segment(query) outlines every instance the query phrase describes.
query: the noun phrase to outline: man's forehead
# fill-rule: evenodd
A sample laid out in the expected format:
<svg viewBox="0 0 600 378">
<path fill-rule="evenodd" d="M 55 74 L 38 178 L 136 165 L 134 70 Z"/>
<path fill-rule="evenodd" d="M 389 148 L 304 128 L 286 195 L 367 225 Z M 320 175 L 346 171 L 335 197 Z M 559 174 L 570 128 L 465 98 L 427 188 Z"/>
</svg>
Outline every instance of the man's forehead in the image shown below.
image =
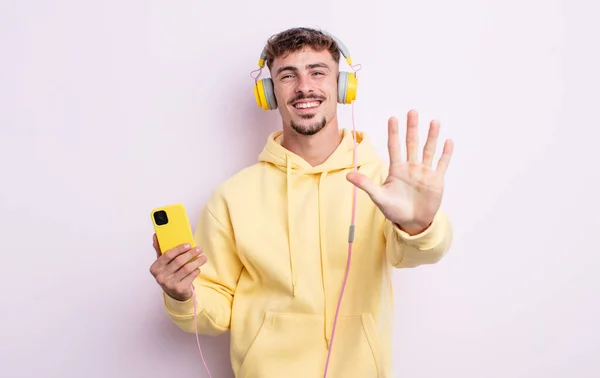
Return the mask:
<svg viewBox="0 0 600 378">
<path fill-rule="evenodd" d="M 332 68 L 335 66 L 335 62 L 328 50 L 317 51 L 309 47 L 306 47 L 301 50 L 288 53 L 280 57 L 274 59 L 272 68 L 277 72 L 283 67 L 286 67 L 298 69 L 304 69 L 311 68 L 310 65 Z"/>
</svg>

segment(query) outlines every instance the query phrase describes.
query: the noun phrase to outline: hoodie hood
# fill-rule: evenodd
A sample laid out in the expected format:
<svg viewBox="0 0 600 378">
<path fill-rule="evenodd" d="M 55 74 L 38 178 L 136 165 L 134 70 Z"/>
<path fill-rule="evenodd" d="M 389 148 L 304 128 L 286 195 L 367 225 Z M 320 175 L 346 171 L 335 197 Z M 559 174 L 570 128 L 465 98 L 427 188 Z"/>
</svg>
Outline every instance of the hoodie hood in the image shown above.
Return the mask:
<svg viewBox="0 0 600 378">
<path fill-rule="evenodd" d="M 268 138 L 265 146 L 259 156 L 259 161 L 269 163 L 286 172 L 290 170 L 293 172 L 307 174 L 324 173 L 333 171 L 353 168 L 354 164 L 354 147 L 353 132 L 343 128 L 340 132 L 342 136 L 341 143 L 327 160 L 321 164 L 313 167 L 302 158 L 294 153 L 286 149 L 281 145 L 283 133 L 279 131 L 271 133 Z M 357 148 L 358 167 L 365 164 L 378 161 L 378 157 L 370 141 L 362 132 L 358 131 L 356 140 Z"/>
<path fill-rule="evenodd" d="M 292 231 L 303 225 L 294 224 L 294 218 L 293 209 L 303 208 L 295 204 L 294 187 L 294 181 L 306 179 L 306 175 L 319 175 L 318 191 L 321 198 L 321 188 L 326 185 L 327 175 L 337 171 L 350 170 L 354 169 L 354 134 L 351 130 L 344 129 L 340 130 L 342 141 L 328 159 L 321 164 L 313 167 L 301 157 L 286 149 L 281 144 L 283 131 L 272 132 L 269 136 L 265 146 L 259 156 L 259 162 L 271 164 L 286 174 L 287 222 L 287 226 L 291 280 L 291 295 L 296 296 L 296 277 L 294 271 L 294 260 L 298 244 L 294 240 L 295 235 Z M 381 162 L 371 143 L 363 132 L 356 132 L 356 156 L 358 170 L 364 164 Z M 319 212 L 323 211 L 319 207 Z"/>
</svg>

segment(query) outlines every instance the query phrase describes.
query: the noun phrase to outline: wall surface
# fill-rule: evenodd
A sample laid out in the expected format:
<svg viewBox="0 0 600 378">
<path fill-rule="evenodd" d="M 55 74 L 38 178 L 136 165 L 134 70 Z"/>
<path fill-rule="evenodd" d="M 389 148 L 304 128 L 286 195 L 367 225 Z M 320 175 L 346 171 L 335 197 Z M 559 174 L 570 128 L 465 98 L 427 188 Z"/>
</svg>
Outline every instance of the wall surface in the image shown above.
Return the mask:
<svg viewBox="0 0 600 378">
<path fill-rule="evenodd" d="M 250 74 L 267 37 L 287 27 L 303 25 L 325 28 L 342 39 L 362 66 L 356 113 L 357 127 L 369 133 L 383 157 L 387 156 L 387 118 L 394 115 L 403 120 L 409 108 L 420 110 L 422 142 L 429 119 L 440 119 L 443 138 L 451 137 L 456 142 L 443 205 L 453 222 L 456 234 L 452 252 L 438 265 L 395 272 L 395 378 L 459 377 L 464 378 L 591 378 L 600 376 L 595 356 L 600 342 L 599 265 L 598 221 L 600 184 L 598 163 L 600 61 L 597 40 L 600 32 L 591 1 L 440 1 L 401 2 L 324 0 L 318 3 L 225 1 L 0 1 L 0 228 L 2 235 L 0 337 L 0 375 L 7 378 L 28 377 L 207 377 L 193 335 L 182 333 L 168 320 L 162 307 L 160 290 L 148 270 L 154 258 L 149 210 L 164 203 L 184 202 L 193 220 L 216 185 L 243 167 L 255 162 L 269 132 L 280 128 L 278 114 L 265 112 L 255 105 Z M 227 336 L 200 339 L 213 378 L 231 377 Z M 340 107 L 342 127 L 351 127 L 351 107 Z"/>
</svg>

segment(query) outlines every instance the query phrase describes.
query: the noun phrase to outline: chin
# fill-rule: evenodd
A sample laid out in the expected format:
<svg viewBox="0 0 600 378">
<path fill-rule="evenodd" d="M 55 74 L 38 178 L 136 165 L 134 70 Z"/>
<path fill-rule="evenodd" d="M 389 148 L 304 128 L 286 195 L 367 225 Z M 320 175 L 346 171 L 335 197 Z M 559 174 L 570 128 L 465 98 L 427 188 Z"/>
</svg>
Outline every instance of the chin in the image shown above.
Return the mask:
<svg viewBox="0 0 600 378">
<path fill-rule="evenodd" d="M 320 131 L 326 126 L 327 122 L 324 116 L 319 119 L 316 117 L 312 117 L 312 119 L 304 119 L 300 121 L 291 120 L 290 123 L 291 128 L 296 132 L 301 135 L 309 136 L 316 134 Z"/>
<path fill-rule="evenodd" d="M 300 99 L 289 104 L 289 112 L 290 118 L 289 125 L 298 134 L 306 136 L 315 135 L 327 125 L 327 119 L 324 114 L 327 104 L 325 97 L 318 97 L 314 96 L 314 97 Z"/>
</svg>

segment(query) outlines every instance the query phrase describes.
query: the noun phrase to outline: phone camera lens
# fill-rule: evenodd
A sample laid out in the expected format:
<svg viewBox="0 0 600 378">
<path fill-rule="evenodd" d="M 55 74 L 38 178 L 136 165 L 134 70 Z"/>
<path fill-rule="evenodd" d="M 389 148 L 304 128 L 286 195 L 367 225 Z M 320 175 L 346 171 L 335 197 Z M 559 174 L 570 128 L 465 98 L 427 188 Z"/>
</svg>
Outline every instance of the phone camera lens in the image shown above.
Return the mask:
<svg viewBox="0 0 600 378">
<path fill-rule="evenodd" d="M 157 225 L 163 225 L 168 223 L 168 218 L 166 212 L 163 210 L 161 210 L 154 213 L 154 218 Z"/>
</svg>

